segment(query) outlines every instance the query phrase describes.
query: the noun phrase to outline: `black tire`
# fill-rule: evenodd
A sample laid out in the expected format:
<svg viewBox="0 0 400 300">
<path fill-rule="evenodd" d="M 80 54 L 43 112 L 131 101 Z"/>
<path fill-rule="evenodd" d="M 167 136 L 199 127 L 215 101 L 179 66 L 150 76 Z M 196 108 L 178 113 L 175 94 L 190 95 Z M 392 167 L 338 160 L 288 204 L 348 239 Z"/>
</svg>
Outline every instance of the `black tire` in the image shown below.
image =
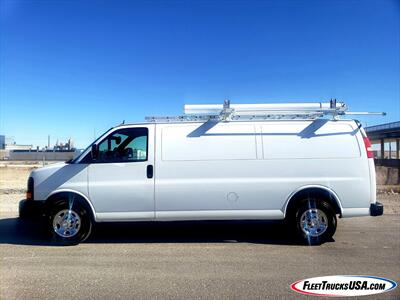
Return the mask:
<svg viewBox="0 0 400 300">
<path fill-rule="evenodd" d="M 86 207 L 78 201 L 73 201 L 70 208 L 69 200 L 60 200 L 52 202 L 48 210 L 48 220 L 46 226 L 52 240 L 55 244 L 60 245 L 66 246 L 71 245 L 76 245 L 86 240 L 89 236 L 91 232 L 92 228 L 92 219 L 90 214 Z M 76 231 L 76 233 L 68 232 L 68 230 L 64 232 L 65 236 L 60 235 L 60 230 L 56 230 L 55 227 L 60 228 L 59 221 L 64 220 L 64 216 L 67 219 L 69 215 L 71 219 L 79 220 L 79 222 L 73 222 L 74 226 L 71 229 Z M 55 218 L 57 218 L 56 225 L 54 223 Z M 79 223 L 79 227 L 77 224 Z"/>
<path fill-rule="evenodd" d="M 327 241 L 331 241 L 337 226 L 337 220 L 335 211 L 329 203 L 322 199 L 306 199 L 300 202 L 290 217 L 291 228 L 296 232 L 296 235 L 300 242 L 309 245 L 319 245 Z M 308 216 L 316 216 L 320 222 L 315 224 L 323 223 L 323 226 L 313 226 L 314 222 L 313 221 L 307 222 L 309 220 Z"/>
</svg>

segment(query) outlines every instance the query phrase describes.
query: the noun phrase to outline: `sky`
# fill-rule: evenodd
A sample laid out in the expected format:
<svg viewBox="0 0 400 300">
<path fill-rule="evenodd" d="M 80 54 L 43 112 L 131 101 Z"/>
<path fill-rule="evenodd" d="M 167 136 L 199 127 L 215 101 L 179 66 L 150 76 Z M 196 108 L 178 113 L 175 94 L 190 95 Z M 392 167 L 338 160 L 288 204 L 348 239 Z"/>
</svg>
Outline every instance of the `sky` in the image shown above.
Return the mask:
<svg viewBox="0 0 400 300">
<path fill-rule="evenodd" d="M 386 111 L 387 117 L 360 117 L 365 126 L 400 120 L 400 0 L 326 1 L 151 1 L 0 0 L 0 133 L 14 138 L 17 143 L 45 146 L 49 134 L 52 144 L 72 137 L 77 148 L 85 148 L 97 135 L 122 122 L 142 122 L 147 115 L 180 115 L 184 103 L 222 103 L 225 98 L 234 103 L 317 102 L 334 98 L 346 102 L 352 111 Z"/>
</svg>

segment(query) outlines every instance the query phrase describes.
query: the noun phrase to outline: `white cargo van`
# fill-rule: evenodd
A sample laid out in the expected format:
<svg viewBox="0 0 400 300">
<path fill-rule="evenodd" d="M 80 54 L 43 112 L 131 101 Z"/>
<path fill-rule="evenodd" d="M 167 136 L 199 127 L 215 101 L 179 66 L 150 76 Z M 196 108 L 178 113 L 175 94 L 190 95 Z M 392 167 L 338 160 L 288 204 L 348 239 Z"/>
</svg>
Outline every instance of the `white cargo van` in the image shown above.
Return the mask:
<svg viewBox="0 0 400 300">
<path fill-rule="evenodd" d="M 287 220 L 299 237 L 308 243 L 317 244 L 331 238 L 336 229 L 336 216 L 349 217 L 383 214 L 383 206 L 376 201 L 375 170 L 371 145 L 359 122 L 352 120 L 339 120 L 338 116 L 347 113 L 345 104 L 325 103 L 274 105 L 199 105 L 186 107 L 186 115 L 177 117 L 148 118 L 148 123 L 132 124 L 122 124 L 109 130 L 99 138 L 78 157 L 69 162 L 51 165 L 32 171 L 28 180 L 27 199 L 20 202 L 20 217 L 36 214 L 44 215 L 49 230 L 59 242 L 66 244 L 74 244 L 84 240 L 89 236 L 93 222 L 138 221 L 220 220 Z"/>
</svg>

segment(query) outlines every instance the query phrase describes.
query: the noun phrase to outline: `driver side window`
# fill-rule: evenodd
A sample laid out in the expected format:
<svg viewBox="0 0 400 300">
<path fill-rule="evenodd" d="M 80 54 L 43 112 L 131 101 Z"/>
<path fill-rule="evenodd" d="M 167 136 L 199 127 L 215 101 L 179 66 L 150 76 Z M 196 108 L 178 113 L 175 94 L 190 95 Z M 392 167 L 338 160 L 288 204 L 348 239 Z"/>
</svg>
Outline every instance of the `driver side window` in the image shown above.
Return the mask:
<svg viewBox="0 0 400 300">
<path fill-rule="evenodd" d="M 96 162 L 106 163 L 125 162 L 130 162 L 147 161 L 147 152 L 148 130 L 147 128 L 124 128 L 114 132 L 101 142 L 98 146 L 98 158 Z"/>
</svg>

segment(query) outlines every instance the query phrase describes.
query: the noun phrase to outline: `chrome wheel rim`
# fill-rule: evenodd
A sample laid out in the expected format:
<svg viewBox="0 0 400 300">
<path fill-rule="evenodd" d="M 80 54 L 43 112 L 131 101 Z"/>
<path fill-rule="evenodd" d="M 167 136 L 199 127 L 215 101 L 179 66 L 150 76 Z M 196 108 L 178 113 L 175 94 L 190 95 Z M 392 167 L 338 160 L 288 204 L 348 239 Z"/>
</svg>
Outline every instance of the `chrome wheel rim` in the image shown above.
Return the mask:
<svg viewBox="0 0 400 300">
<path fill-rule="evenodd" d="M 300 221 L 300 225 L 302 230 L 307 236 L 316 237 L 320 236 L 327 230 L 328 226 L 328 219 L 326 215 L 322 210 L 316 208 L 312 208 L 307 210 L 301 215 Z"/>
<path fill-rule="evenodd" d="M 59 211 L 54 217 L 53 222 L 53 228 L 56 234 L 64 238 L 70 238 L 74 236 L 79 232 L 81 225 L 81 220 L 79 216 L 75 211 L 67 209 Z"/>
</svg>

